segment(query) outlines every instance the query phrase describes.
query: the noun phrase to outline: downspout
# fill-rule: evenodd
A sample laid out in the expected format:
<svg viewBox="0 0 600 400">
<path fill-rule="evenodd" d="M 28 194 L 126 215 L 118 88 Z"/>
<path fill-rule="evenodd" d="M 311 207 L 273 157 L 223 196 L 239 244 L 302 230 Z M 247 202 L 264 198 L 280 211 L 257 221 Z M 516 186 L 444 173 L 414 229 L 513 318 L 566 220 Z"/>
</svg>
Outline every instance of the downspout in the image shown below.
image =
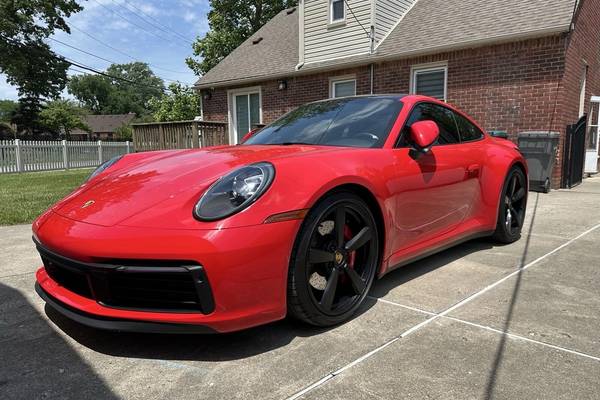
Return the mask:
<svg viewBox="0 0 600 400">
<path fill-rule="evenodd" d="M 371 56 L 374 52 L 375 46 L 375 27 L 373 23 L 370 28 L 370 54 Z M 374 94 L 374 63 L 370 63 L 370 95 Z"/>
<path fill-rule="evenodd" d="M 372 62 L 370 65 L 370 93 L 371 95 L 374 94 L 374 65 Z"/>
</svg>

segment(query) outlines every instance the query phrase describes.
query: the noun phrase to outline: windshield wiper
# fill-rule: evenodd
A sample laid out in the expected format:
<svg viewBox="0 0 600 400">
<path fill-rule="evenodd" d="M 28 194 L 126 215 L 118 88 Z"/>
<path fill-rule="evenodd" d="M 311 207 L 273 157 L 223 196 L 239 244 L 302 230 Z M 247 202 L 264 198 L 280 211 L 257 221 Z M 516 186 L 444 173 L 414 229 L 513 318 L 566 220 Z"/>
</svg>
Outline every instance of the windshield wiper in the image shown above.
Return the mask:
<svg viewBox="0 0 600 400">
<path fill-rule="evenodd" d="M 289 141 L 291 142 L 286 142 L 279 143 L 277 144 L 285 146 L 294 145 L 316 145 L 315 143 L 311 143 L 305 142 L 295 141 L 297 142 Z"/>
</svg>

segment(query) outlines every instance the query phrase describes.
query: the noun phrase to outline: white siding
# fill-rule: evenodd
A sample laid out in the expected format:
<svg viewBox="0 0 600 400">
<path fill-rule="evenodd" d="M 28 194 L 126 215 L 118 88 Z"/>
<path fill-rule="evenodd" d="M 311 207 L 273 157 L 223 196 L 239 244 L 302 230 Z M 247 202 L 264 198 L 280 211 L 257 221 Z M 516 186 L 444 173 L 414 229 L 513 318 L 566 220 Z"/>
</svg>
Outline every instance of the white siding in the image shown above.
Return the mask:
<svg viewBox="0 0 600 400">
<path fill-rule="evenodd" d="M 370 48 L 370 41 L 360 24 L 368 31 L 372 22 L 372 0 L 348 0 L 348 4 L 352 9 L 354 16 L 346 5 L 346 19 L 344 25 L 329 26 L 329 0 L 304 0 L 303 20 L 304 34 L 304 62 L 308 63 L 321 61 L 329 59 L 349 56 L 369 52 Z"/>
<path fill-rule="evenodd" d="M 376 1 L 375 8 L 375 23 L 376 28 L 375 32 L 376 44 L 379 44 L 386 36 L 396 25 L 401 18 L 416 0 L 373 0 Z"/>
</svg>

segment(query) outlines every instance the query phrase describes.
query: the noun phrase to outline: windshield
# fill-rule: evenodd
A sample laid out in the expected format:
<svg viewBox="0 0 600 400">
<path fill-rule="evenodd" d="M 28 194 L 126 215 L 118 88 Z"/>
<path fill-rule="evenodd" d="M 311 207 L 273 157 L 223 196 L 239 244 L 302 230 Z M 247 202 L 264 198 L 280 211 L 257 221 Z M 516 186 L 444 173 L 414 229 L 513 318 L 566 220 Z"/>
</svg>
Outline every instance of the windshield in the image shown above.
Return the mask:
<svg viewBox="0 0 600 400">
<path fill-rule="evenodd" d="M 271 144 L 271 145 L 302 144 L 354 147 L 361 147 L 365 148 L 382 147 L 385 142 L 402 106 L 401 101 L 396 97 L 355 97 L 338 99 L 306 104 L 288 113 L 260 131 L 244 143 L 244 145 Z"/>
</svg>

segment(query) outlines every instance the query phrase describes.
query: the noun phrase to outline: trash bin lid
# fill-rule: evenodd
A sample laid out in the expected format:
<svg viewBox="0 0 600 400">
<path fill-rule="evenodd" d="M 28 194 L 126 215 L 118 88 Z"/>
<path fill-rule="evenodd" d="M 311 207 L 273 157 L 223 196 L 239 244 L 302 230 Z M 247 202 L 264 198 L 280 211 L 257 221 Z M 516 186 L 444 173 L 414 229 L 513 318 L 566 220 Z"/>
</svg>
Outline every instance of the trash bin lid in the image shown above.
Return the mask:
<svg viewBox="0 0 600 400">
<path fill-rule="evenodd" d="M 554 139 L 554 138 L 558 139 L 561 135 L 557 132 L 553 131 L 525 131 L 527 132 L 522 132 L 518 133 L 518 137 L 521 138 L 549 138 Z"/>
<path fill-rule="evenodd" d="M 489 136 L 501 138 L 508 139 L 508 134 L 506 131 L 496 130 L 492 130 L 488 131 L 489 135 L 491 135 Z"/>
</svg>

